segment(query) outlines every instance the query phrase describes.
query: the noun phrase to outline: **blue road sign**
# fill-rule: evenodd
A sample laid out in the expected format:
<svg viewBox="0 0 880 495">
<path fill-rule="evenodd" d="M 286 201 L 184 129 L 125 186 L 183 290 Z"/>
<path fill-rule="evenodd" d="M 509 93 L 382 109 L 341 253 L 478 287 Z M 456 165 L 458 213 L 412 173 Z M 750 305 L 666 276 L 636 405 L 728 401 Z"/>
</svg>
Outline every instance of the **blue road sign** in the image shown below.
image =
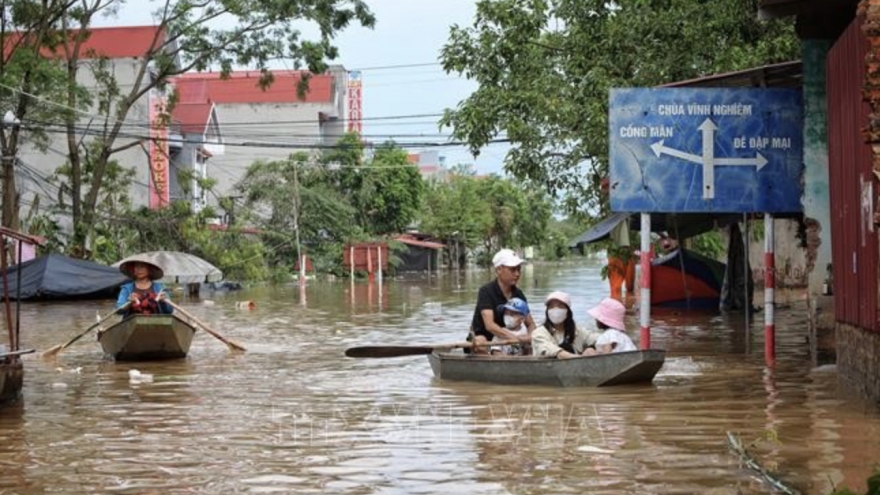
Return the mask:
<svg viewBox="0 0 880 495">
<path fill-rule="evenodd" d="M 785 89 L 694 88 L 656 88 L 652 89 L 613 89 L 609 98 L 611 210 L 626 212 L 754 212 L 785 213 L 801 211 L 803 163 L 803 112 L 801 91 Z"/>
</svg>

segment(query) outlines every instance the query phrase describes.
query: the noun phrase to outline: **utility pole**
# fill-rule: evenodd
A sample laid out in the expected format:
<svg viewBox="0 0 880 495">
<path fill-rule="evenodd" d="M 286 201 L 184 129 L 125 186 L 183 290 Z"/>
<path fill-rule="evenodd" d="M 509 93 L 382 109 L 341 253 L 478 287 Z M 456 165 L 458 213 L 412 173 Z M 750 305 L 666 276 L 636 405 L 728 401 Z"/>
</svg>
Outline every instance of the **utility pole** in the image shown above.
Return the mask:
<svg viewBox="0 0 880 495">
<path fill-rule="evenodd" d="M 21 128 L 20 121 L 10 110 L 2 118 L 2 125 L 3 129 L 0 138 L 1 143 L 0 150 L 0 170 L 2 170 L 2 225 L 13 230 L 19 230 L 20 226 L 19 219 L 18 193 L 15 181 L 15 167 L 16 163 L 18 139 Z"/>
<path fill-rule="evenodd" d="M 305 283 L 305 268 L 302 255 L 299 232 L 299 222 L 300 198 L 298 180 L 298 165 L 296 161 L 293 162 L 294 170 L 293 169 L 294 187 L 293 218 L 298 265 L 299 265 L 299 284 L 302 285 Z"/>
</svg>

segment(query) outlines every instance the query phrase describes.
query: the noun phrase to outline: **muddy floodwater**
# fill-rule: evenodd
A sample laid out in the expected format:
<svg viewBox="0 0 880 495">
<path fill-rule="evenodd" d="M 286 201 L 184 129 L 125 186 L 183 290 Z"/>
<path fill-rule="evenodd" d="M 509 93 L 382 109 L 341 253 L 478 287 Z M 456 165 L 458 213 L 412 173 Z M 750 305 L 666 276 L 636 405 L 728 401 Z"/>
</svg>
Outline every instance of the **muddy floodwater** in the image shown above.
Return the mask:
<svg viewBox="0 0 880 495">
<path fill-rule="evenodd" d="M 748 338 L 742 315 L 656 313 L 652 344 L 668 351 L 666 363 L 651 385 L 582 389 L 498 386 L 435 380 L 425 356 L 386 359 L 348 359 L 343 350 L 353 345 L 456 342 L 464 339 L 478 288 L 491 276 L 487 270 L 464 274 L 384 280 L 382 287 L 361 282 L 310 282 L 303 294 L 296 286 L 225 293 L 202 292 L 202 300 L 176 299 L 182 306 L 226 336 L 247 346 L 248 353 L 232 354 L 209 334 L 198 332 L 187 360 L 123 364 L 105 360 L 93 334 L 89 335 L 51 361 L 27 355 L 24 396 L 20 403 L 0 410 L 0 493 L 30 494 L 81 493 L 171 494 L 296 493 L 380 494 L 450 493 L 473 494 L 620 493 L 751 494 L 774 492 L 727 449 L 727 431 L 738 435 L 757 459 L 803 493 L 826 494 L 841 484 L 863 491 L 866 478 L 880 458 L 880 415 L 874 407 L 843 394 L 834 366 L 810 366 L 805 305 L 797 295 L 778 290 L 783 303 L 777 311 L 778 356 L 774 369 L 766 368 L 763 357 L 763 314 L 756 315 Z M 586 310 L 608 293 L 597 263 L 528 265 L 521 283 L 535 313 L 543 314 L 543 296 L 556 289 L 571 292 L 577 321 L 591 327 Z M 23 305 L 21 312 L 23 341 L 41 350 L 70 339 L 111 307 L 111 301 Z M 153 381 L 131 382 L 129 371 L 135 368 Z M 627 321 L 637 338 L 637 317 L 631 310 Z M 240 300 L 254 300 L 254 310 L 237 309 Z"/>
</svg>

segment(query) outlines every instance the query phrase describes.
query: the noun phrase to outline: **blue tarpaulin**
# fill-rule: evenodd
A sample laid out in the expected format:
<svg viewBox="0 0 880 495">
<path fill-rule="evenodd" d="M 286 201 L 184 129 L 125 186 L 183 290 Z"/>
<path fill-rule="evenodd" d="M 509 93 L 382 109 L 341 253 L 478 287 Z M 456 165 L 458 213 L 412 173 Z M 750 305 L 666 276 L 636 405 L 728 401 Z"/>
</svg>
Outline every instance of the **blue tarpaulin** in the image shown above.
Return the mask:
<svg viewBox="0 0 880 495">
<path fill-rule="evenodd" d="M 8 268 L 8 287 L 10 299 L 32 300 L 45 299 L 90 299 L 113 298 L 118 292 L 119 287 L 129 280 L 118 269 L 89 261 L 72 258 L 58 254 L 49 254 Z M 18 291 L 19 270 L 21 270 L 21 292 Z M 2 297 L 2 286 L 0 286 L 0 297 Z"/>
</svg>

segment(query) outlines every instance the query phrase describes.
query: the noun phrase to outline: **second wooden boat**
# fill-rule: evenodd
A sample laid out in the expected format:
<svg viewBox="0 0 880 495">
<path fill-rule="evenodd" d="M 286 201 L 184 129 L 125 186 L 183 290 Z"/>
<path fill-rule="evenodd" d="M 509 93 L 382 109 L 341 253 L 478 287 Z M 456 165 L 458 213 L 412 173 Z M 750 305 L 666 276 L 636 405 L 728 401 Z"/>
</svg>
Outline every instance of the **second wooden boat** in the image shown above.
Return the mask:
<svg viewBox="0 0 880 495">
<path fill-rule="evenodd" d="M 126 318 L 110 327 L 99 332 L 98 339 L 102 346 L 105 353 L 111 355 L 118 361 L 137 361 L 175 359 L 185 357 L 189 351 L 196 328 L 184 320 L 175 315 L 160 314 L 158 315 L 133 315 Z"/>
<path fill-rule="evenodd" d="M 23 384 L 23 367 L 21 359 L 17 356 L 8 356 L 0 354 L 0 405 L 14 401 L 20 396 Z"/>
<path fill-rule="evenodd" d="M 428 358 L 435 376 L 442 379 L 514 385 L 543 385 L 568 387 L 585 386 L 604 386 L 651 382 L 665 361 L 665 350 L 645 350 L 585 356 L 569 359 L 552 359 L 536 357 L 491 356 L 457 353 L 431 353 Z"/>
</svg>

